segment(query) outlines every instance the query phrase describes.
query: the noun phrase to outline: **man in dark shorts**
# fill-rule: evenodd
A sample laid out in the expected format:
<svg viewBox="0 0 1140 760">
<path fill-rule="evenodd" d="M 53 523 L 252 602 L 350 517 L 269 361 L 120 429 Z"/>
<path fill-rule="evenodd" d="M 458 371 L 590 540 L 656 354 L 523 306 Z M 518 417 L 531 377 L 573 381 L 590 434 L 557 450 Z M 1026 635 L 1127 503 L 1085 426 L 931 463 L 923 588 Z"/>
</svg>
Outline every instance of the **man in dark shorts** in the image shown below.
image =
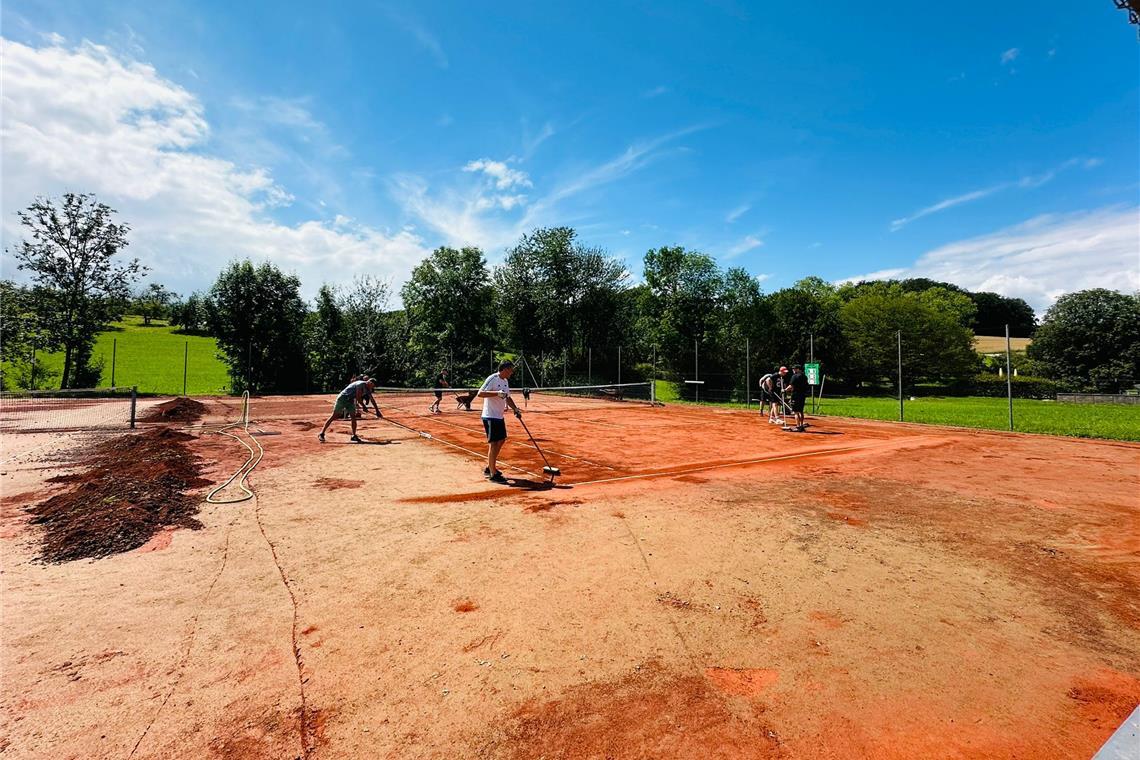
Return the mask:
<svg viewBox="0 0 1140 760">
<path fill-rule="evenodd" d="M 760 409 L 760 414 L 763 415 L 767 405 L 769 410 L 768 421 L 771 424 L 777 424 L 781 421 L 777 405 L 781 403 L 777 394 L 776 377 L 774 373 L 767 373 L 761 377 L 759 381 L 760 397 L 761 404 Z"/>
<path fill-rule="evenodd" d="M 492 482 L 506 483 L 506 479 L 496 467 L 497 457 L 507 438 L 504 414 L 508 405 L 517 417 L 521 418 L 521 412 L 510 396 L 509 379 L 513 373 L 514 365 L 509 361 L 504 361 L 499 366 L 498 372 L 487 377 L 477 394 L 483 401 L 482 420 L 488 443 L 487 465 L 484 470 L 485 477 Z"/>
<path fill-rule="evenodd" d="M 334 409 L 318 436 L 318 440 L 324 444 L 326 431 L 337 417 L 351 419 L 351 441 L 357 443 L 361 442 L 357 434 L 357 421 L 362 411 L 366 411 L 368 402 L 372 402 L 377 419 L 382 416 L 372 392 L 375 386 L 374 381 L 368 378 L 354 380 L 339 393 L 334 404 Z"/>
<path fill-rule="evenodd" d="M 449 387 L 446 370 L 441 370 L 436 376 L 433 384 L 433 388 L 435 392 L 435 401 L 429 408 L 429 412 L 433 414 L 441 414 L 440 404 L 443 396 L 442 389 Z"/>
<path fill-rule="evenodd" d="M 796 419 L 796 426 L 785 426 L 785 430 L 797 432 L 802 432 L 806 429 L 804 414 L 805 403 L 809 390 L 809 385 L 801 365 L 794 365 L 792 375 L 787 385 L 791 395 L 790 405 Z"/>
</svg>

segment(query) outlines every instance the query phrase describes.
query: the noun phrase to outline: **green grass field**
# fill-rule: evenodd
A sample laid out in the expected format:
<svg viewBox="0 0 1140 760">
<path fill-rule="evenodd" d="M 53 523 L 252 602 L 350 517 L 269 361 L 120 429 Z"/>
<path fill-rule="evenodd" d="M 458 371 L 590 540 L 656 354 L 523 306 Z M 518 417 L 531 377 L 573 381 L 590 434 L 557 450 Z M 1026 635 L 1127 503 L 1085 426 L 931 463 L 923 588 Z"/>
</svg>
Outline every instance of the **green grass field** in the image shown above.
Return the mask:
<svg viewBox="0 0 1140 760">
<path fill-rule="evenodd" d="M 215 340 L 211 337 L 178 334 L 173 327 L 156 322 L 145 328 L 141 317 L 128 316 L 121 322 L 114 323 L 111 330 L 99 334 L 95 349 L 96 362 L 100 356 L 104 361 L 100 387 L 112 386 L 112 354 L 114 348 L 115 358 L 114 385 L 122 387 L 137 386 L 140 393 L 170 395 L 180 395 L 183 391 L 184 352 L 188 349 L 187 378 L 186 390 L 189 395 L 220 395 L 228 392 L 229 380 L 226 367 L 218 357 Z M 63 354 L 40 354 L 42 365 L 58 375 L 62 368 Z"/>
<path fill-rule="evenodd" d="M 1040 400 L 1014 399 L 1014 430 L 1020 432 L 1132 441 L 1140 441 L 1140 405 L 1074 404 Z M 1008 401 L 1004 398 L 968 397 L 922 397 L 903 403 L 906 422 L 1000 430 L 1008 430 Z M 880 420 L 895 421 L 899 420 L 899 407 L 897 399 L 886 397 L 848 397 L 824 398 L 817 410 L 821 414 Z M 667 403 L 689 403 L 680 400 L 675 382 L 656 381 L 657 400 Z"/>
</svg>

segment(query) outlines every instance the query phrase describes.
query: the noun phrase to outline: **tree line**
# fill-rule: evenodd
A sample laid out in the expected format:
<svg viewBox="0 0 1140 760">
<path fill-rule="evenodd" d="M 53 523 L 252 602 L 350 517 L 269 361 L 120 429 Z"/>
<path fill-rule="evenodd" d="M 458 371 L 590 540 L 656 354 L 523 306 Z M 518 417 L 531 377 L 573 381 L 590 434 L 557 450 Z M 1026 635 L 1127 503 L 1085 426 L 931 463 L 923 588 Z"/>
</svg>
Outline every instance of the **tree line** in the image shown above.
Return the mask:
<svg viewBox="0 0 1140 760">
<path fill-rule="evenodd" d="M 474 384 L 498 355 L 527 357 L 523 383 L 548 385 L 657 378 L 696 379 L 739 396 L 748 368 L 754 378 L 781 364 L 817 359 L 831 382 L 854 388 L 889 384 L 895 377 L 900 337 L 907 384 L 949 385 L 967 382 L 986 369 L 972 344 L 974 334 L 1001 335 L 1008 323 L 1013 337 L 1036 337 L 1020 369 L 1077 387 L 1116 390 L 1140 380 L 1140 296 L 1095 289 L 1062 297 L 1037 326 L 1033 310 L 1022 300 L 920 278 L 834 285 L 814 276 L 768 294 L 742 267 L 723 268 L 708 254 L 676 246 L 657 247 L 644 254 L 642 282 L 634 282 L 623 261 L 585 243 L 568 227 L 541 228 L 524 235 L 494 267 L 478 247 L 439 247 L 418 264 L 399 293 L 402 308 L 393 308 L 395 294 L 386 282 L 362 275 L 347 286 L 322 285 L 312 303 L 303 298 L 300 279 L 270 263 L 232 262 L 208 290 L 181 298 L 157 283 L 131 291 L 147 271 L 135 260 L 119 260 L 130 227 L 114 222 L 113 211 L 90 196 L 68 194 L 58 203 L 40 198 L 19 216 L 30 235 L 12 254 L 31 283 L 2 283 L 4 384 L 27 385 L 26 358 L 30 348 L 64 351 L 63 388 L 96 385 L 101 367 L 92 357 L 95 335 L 108 321 L 127 312 L 169 320 L 186 331 L 213 334 L 229 370 L 232 390 L 277 393 L 334 390 L 355 374 L 368 373 L 382 385 L 425 386 L 440 369 L 450 369 L 454 384 Z"/>
</svg>

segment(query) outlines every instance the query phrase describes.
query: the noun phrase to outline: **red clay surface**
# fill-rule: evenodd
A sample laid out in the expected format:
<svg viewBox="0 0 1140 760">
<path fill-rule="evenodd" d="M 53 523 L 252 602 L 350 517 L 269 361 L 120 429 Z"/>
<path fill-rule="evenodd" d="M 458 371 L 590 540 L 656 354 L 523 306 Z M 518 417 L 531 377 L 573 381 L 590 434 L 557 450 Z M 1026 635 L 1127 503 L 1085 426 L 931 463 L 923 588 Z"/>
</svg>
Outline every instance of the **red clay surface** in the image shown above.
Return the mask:
<svg viewBox="0 0 1140 760">
<path fill-rule="evenodd" d="M 347 443 L 347 425 L 338 422 L 323 445 L 315 440 L 332 398 L 253 399 L 251 429 L 266 455 L 251 479 L 256 501 L 201 509 L 202 531 L 162 531 L 140 550 L 90 563 L 47 566 L 34 562 L 34 535 L 19 516 L 30 495 L 43 499 L 45 470 L 9 466 L 0 521 L 6 583 L 2 657 L 6 757 L 464 757 L 1089 758 L 1140 699 L 1140 445 L 820 418 L 804 435 L 780 432 L 753 412 L 532 399 L 525 419 L 561 476 L 552 487 L 542 476 L 542 460 L 513 420 L 502 464 L 513 485 L 493 487 L 481 478 L 483 441 L 477 411 L 426 415 L 430 397 L 382 407 L 390 421 L 361 420 L 366 446 Z M 204 434 L 189 444 L 223 481 L 248 455 L 234 440 Z M 237 419 L 240 404 L 209 400 L 209 423 Z"/>
</svg>

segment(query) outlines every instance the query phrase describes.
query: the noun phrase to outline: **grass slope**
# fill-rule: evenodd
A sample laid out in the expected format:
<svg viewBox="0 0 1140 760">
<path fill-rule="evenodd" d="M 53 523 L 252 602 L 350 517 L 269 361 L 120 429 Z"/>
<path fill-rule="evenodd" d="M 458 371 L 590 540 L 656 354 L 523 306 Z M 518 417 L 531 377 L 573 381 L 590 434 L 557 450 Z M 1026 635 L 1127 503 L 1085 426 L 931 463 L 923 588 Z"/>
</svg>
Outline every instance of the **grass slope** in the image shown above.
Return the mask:
<svg viewBox="0 0 1140 760">
<path fill-rule="evenodd" d="M 114 384 L 121 387 L 137 386 L 140 393 L 176 395 L 183 393 L 184 353 L 188 347 L 187 380 L 186 390 L 189 395 L 220 395 L 228 392 L 229 380 L 226 367 L 218 357 L 216 343 L 212 337 L 178 334 L 173 327 L 155 322 L 146 328 L 141 317 L 127 316 L 124 321 L 111 324 L 111 330 L 99 334 L 95 348 L 96 362 L 101 356 L 104 361 L 100 387 L 112 386 L 112 351 L 116 354 Z M 62 371 L 63 354 L 41 354 L 40 359 L 45 367 L 58 374 Z"/>
</svg>

